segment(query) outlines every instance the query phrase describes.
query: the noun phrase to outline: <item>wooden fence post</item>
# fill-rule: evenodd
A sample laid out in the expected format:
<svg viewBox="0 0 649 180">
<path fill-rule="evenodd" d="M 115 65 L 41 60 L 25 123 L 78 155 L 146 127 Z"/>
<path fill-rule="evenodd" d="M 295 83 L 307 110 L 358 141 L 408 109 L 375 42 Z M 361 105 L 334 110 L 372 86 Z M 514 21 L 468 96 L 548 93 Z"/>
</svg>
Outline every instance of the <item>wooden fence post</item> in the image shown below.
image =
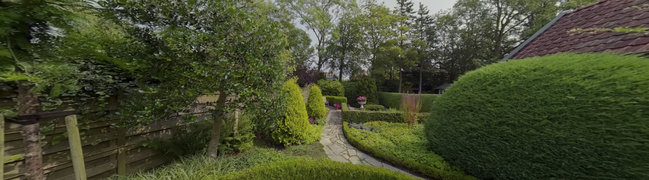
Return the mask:
<svg viewBox="0 0 649 180">
<path fill-rule="evenodd" d="M 84 161 L 84 156 L 83 156 L 81 140 L 77 123 L 77 119 L 76 115 L 70 115 L 65 117 L 66 127 L 67 129 L 71 155 L 72 159 L 75 176 L 75 180 L 86 180 L 86 175 Z"/>
<path fill-rule="evenodd" d="M 121 127 L 120 126 L 118 131 L 117 146 L 118 146 L 117 153 L 117 175 L 121 177 L 126 175 L 127 158 L 126 153 L 127 153 L 127 149 L 125 145 L 126 143 L 126 133 L 125 128 Z"/>
<path fill-rule="evenodd" d="M 2 162 L 0 168 L 0 179 L 4 179 L 4 161 L 5 163 L 4 156 L 4 133 L 5 125 L 4 118 L 3 114 L 0 113 L 0 161 Z"/>
</svg>

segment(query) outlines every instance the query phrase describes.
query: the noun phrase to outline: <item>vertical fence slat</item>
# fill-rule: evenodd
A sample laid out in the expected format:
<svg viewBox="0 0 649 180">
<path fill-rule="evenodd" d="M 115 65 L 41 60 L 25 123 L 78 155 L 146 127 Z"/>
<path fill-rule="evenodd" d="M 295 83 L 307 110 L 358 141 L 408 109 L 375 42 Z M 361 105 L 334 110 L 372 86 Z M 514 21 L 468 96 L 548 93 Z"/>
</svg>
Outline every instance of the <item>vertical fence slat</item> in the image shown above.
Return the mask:
<svg viewBox="0 0 649 180">
<path fill-rule="evenodd" d="M 82 150 L 82 146 L 78 127 L 77 123 L 77 119 L 76 115 L 71 115 L 65 117 L 66 126 L 68 134 L 68 136 L 74 171 L 76 180 L 86 180 L 86 174 L 85 169 L 84 158 Z"/>
<path fill-rule="evenodd" d="M 4 133 L 5 125 L 4 118 L 3 114 L 0 114 L 0 160 L 2 163 L 2 165 L 0 167 L 0 180 L 3 179 L 4 179 L 4 161 L 5 163 L 4 156 L 4 150 L 5 152 L 4 145 Z"/>
<path fill-rule="evenodd" d="M 117 172 L 118 176 L 125 176 L 127 171 L 126 170 L 127 159 L 126 152 L 127 150 L 125 146 L 126 142 L 126 132 L 124 128 L 120 127 L 118 131 L 117 146 L 118 146 L 117 157 Z"/>
</svg>

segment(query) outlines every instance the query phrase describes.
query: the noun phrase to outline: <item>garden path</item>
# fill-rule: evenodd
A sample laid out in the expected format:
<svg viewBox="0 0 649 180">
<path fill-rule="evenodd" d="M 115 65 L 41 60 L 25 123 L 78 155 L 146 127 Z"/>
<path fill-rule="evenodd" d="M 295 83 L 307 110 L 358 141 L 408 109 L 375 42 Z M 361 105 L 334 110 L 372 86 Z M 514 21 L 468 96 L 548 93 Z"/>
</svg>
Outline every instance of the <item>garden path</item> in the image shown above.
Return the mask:
<svg viewBox="0 0 649 180">
<path fill-rule="evenodd" d="M 340 162 L 347 162 L 355 164 L 362 164 L 385 168 L 402 173 L 415 177 L 422 178 L 388 164 L 381 161 L 365 153 L 360 151 L 354 147 L 348 142 L 343 133 L 342 124 L 341 111 L 330 108 L 327 117 L 326 124 L 323 129 L 320 142 L 324 147 L 325 152 L 330 159 Z"/>
</svg>

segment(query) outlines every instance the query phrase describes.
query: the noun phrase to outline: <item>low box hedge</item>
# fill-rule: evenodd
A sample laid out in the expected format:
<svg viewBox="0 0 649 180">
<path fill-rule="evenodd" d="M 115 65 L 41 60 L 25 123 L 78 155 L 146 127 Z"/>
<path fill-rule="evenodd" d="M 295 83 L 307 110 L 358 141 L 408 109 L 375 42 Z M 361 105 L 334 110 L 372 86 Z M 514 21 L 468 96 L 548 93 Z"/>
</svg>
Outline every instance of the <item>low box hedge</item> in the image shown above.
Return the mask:
<svg viewBox="0 0 649 180">
<path fill-rule="evenodd" d="M 418 179 L 395 171 L 383 168 L 364 165 L 356 165 L 348 163 L 335 162 L 327 159 L 320 159 L 318 160 L 301 160 L 283 161 L 266 164 L 240 171 L 232 173 L 219 177 L 214 177 L 214 179 L 232 180 L 247 179 L 282 179 L 364 179 L 368 180 L 383 179 Z"/>
<path fill-rule="evenodd" d="M 342 111 L 342 115 L 343 121 L 357 123 L 361 123 L 373 121 L 382 121 L 398 123 L 405 123 L 403 115 L 403 112 L 393 111 Z M 429 113 L 419 113 L 417 116 L 420 122 L 428 117 Z"/>
<path fill-rule="evenodd" d="M 379 104 L 384 106 L 387 108 L 391 108 L 400 110 L 401 108 L 401 99 L 403 95 L 402 93 L 401 93 L 379 92 L 378 94 Z M 412 94 L 421 97 L 421 108 L 420 112 L 430 112 L 433 102 L 441 95 L 437 94 Z"/>
<path fill-rule="evenodd" d="M 346 97 L 338 96 L 324 96 L 327 100 L 327 101 L 330 105 L 337 104 L 347 103 L 347 99 Z"/>
<path fill-rule="evenodd" d="M 376 131 L 368 131 L 351 128 L 349 128 L 347 122 L 343 122 L 343 131 L 346 138 L 353 146 L 364 152 L 398 166 L 417 172 L 434 179 L 440 179 L 444 180 L 448 179 L 459 180 L 476 180 L 476 178 L 466 174 L 456 167 L 448 163 L 440 156 L 429 150 L 427 141 L 424 137 L 422 124 L 411 127 L 404 123 L 390 123 L 376 121 L 364 124 L 379 129 Z"/>
</svg>

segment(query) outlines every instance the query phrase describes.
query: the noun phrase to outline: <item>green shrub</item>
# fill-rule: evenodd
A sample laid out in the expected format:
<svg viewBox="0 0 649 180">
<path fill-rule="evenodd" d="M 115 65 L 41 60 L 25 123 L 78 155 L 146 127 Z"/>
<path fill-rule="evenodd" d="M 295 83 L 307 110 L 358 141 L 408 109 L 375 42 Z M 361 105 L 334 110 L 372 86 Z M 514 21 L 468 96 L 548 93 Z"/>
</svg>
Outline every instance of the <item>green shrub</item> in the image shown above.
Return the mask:
<svg viewBox="0 0 649 180">
<path fill-rule="evenodd" d="M 367 104 L 365 105 L 364 106 L 364 110 L 375 111 L 381 111 L 385 110 L 385 107 L 381 105 L 371 104 Z"/>
<path fill-rule="evenodd" d="M 408 124 L 401 123 L 391 123 L 376 121 L 365 123 L 365 125 L 373 127 L 375 132 L 356 129 L 348 127 L 347 122 L 343 122 L 343 129 L 345 136 L 349 141 L 349 143 L 361 150 L 381 159 L 385 160 L 395 165 L 407 168 L 434 179 L 476 179 L 465 174 L 459 169 L 449 164 L 441 157 L 428 149 L 428 143 L 424 136 L 423 125 L 416 125 L 410 129 Z"/>
<path fill-rule="evenodd" d="M 345 97 L 351 101 L 346 102 L 349 103 L 347 104 L 353 107 L 360 107 L 360 105 L 356 100 L 357 97 L 361 95 L 358 94 L 358 82 L 356 81 L 345 81 L 344 80 L 343 85 L 345 89 Z"/>
<path fill-rule="evenodd" d="M 237 134 L 235 135 L 233 131 L 234 124 L 235 120 L 229 120 L 224 123 L 224 128 L 221 132 L 223 137 L 219 146 L 219 153 L 223 154 L 227 154 L 240 153 L 252 148 L 253 146 L 253 139 L 255 138 L 254 129 L 254 125 L 252 121 L 252 114 L 247 113 L 243 113 L 240 116 L 237 127 Z"/>
<path fill-rule="evenodd" d="M 392 108 L 401 110 L 401 103 L 402 93 L 379 92 L 378 94 L 379 104 L 384 106 L 387 108 Z M 415 94 L 415 96 L 420 96 L 421 104 L 421 112 L 430 112 L 432 105 L 434 102 L 439 96 L 438 94 Z"/>
<path fill-rule="evenodd" d="M 649 67 L 649 59 L 632 56 L 623 56 L 607 54 L 561 54 L 550 56 L 510 61 L 487 66 L 462 76 L 435 102 L 432 114 L 425 124 L 425 131 L 433 150 L 470 174 L 487 179 L 649 179 Z"/>
<path fill-rule="evenodd" d="M 325 103 L 320 89 L 317 85 L 313 85 L 311 88 L 308 98 L 307 110 L 309 117 L 315 118 L 318 119 L 325 117 L 327 110 L 325 106 Z"/>
<path fill-rule="evenodd" d="M 363 96 L 367 97 L 367 102 L 370 103 L 378 104 L 379 102 L 377 94 L 377 87 L 374 79 L 368 76 L 365 76 L 358 81 L 357 88 L 357 93 L 355 94 L 359 94 L 355 97 L 353 97 L 354 101 L 358 96 Z"/>
<path fill-rule="evenodd" d="M 309 123 L 305 105 L 301 92 L 301 90 L 297 84 L 295 78 L 286 82 L 282 90 L 282 95 L 286 100 L 286 110 L 283 118 L 277 119 L 275 124 L 276 126 L 272 133 L 272 138 L 278 143 L 287 146 L 293 144 L 301 144 L 314 142 L 318 140 L 320 136 L 318 132 L 318 127 Z"/>
<path fill-rule="evenodd" d="M 317 83 L 320 87 L 323 95 L 332 96 L 344 96 L 345 91 L 343 86 L 339 81 L 331 80 L 318 80 Z"/>
<path fill-rule="evenodd" d="M 341 106 L 341 111 L 345 112 L 343 111 L 349 111 L 349 108 L 347 104 L 346 103 L 342 103 Z"/>
<path fill-rule="evenodd" d="M 343 110 L 342 115 L 343 121 L 350 122 L 359 123 L 363 123 L 373 121 L 382 121 L 398 123 L 405 123 L 403 116 L 403 112 L 397 111 L 349 111 Z M 417 119 L 426 119 L 429 114 L 427 113 L 417 113 Z"/>
<path fill-rule="evenodd" d="M 172 136 L 169 138 L 157 138 L 142 142 L 142 146 L 150 148 L 163 154 L 166 156 L 174 158 L 180 158 L 204 152 L 206 146 L 210 139 L 210 132 L 213 121 L 201 121 L 190 124 L 175 127 L 172 132 Z M 221 134 L 225 136 L 225 133 Z"/>
<path fill-rule="evenodd" d="M 347 99 L 346 97 L 336 96 L 324 96 L 327 100 L 327 101 L 330 105 L 337 104 L 347 103 Z"/>
<path fill-rule="evenodd" d="M 262 165 L 241 171 L 235 172 L 215 179 L 285 179 L 365 179 L 369 180 L 380 179 L 417 179 L 407 175 L 383 168 L 364 165 L 356 165 L 348 163 L 335 162 L 327 159 L 320 159 L 318 160 L 303 160 L 281 161 Z"/>
</svg>

